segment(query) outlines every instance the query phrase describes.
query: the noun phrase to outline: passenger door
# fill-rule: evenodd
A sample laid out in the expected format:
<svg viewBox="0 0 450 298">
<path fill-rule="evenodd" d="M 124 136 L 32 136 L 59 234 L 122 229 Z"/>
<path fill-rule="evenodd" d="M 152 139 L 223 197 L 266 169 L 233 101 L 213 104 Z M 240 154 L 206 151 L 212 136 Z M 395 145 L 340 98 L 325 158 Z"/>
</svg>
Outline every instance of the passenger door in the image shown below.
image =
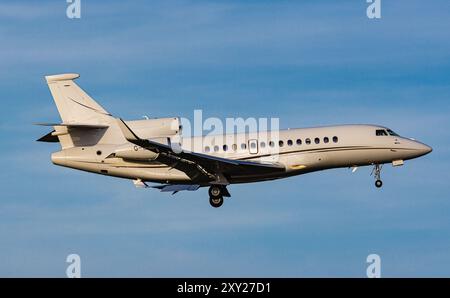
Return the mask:
<svg viewBox="0 0 450 298">
<path fill-rule="evenodd" d="M 248 146 L 250 155 L 251 154 L 257 154 L 258 152 L 258 141 L 256 139 L 252 139 L 248 141 Z"/>
</svg>

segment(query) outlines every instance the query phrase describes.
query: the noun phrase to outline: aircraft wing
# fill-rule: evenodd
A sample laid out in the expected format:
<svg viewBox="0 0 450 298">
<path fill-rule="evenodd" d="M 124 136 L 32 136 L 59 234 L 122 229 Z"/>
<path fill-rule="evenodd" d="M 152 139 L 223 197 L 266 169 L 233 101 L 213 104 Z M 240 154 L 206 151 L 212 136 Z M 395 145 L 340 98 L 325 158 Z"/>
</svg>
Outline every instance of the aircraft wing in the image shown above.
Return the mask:
<svg viewBox="0 0 450 298">
<path fill-rule="evenodd" d="M 171 184 L 173 185 L 167 184 L 169 185 L 162 185 L 152 186 L 152 188 L 160 189 L 161 192 L 171 192 L 174 194 L 180 191 L 195 191 L 201 186 L 199 185 L 193 185 L 191 184 L 185 185 Z"/>
<path fill-rule="evenodd" d="M 183 151 L 176 153 L 172 150 L 171 146 L 163 144 L 150 140 L 139 138 L 127 125 L 122 119 L 118 119 L 118 123 L 125 138 L 130 142 L 152 151 L 159 153 L 157 161 L 184 172 L 195 182 L 207 182 L 214 181 L 220 184 L 228 184 L 226 176 L 241 175 L 246 173 L 251 174 L 262 174 L 280 172 L 285 172 L 285 167 L 281 165 L 270 163 L 262 163 L 222 158 L 195 152 Z"/>
</svg>

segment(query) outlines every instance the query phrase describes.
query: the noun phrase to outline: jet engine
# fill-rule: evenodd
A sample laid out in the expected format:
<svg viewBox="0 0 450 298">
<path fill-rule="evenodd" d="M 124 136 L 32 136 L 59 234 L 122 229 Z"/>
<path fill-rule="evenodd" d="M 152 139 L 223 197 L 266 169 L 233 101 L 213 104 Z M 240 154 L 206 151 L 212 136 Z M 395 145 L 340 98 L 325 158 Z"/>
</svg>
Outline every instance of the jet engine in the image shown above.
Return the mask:
<svg viewBox="0 0 450 298">
<path fill-rule="evenodd" d="M 117 157 L 125 159 L 134 160 L 155 160 L 158 156 L 159 154 L 155 152 L 145 149 L 136 145 L 126 145 L 126 146 L 118 149 L 114 152 L 114 156 Z"/>
<path fill-rule="evenodd" d="M 180 135 L 182 130 L 181 121 L 178 117 L 173 117 L 171 118 L 166 118 L 148 119 L 140 120 L 126 121 L 126 123 L 140 138 L 145 139 L 152 139 L 166 137 L 172 137 Z"/>
</svg>

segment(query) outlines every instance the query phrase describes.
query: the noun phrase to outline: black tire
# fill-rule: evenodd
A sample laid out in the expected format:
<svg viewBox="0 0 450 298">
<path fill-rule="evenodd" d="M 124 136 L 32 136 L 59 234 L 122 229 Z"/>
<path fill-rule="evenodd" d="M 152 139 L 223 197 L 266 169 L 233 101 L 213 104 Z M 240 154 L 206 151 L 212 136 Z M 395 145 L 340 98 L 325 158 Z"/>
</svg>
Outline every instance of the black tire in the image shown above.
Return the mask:
<svg viewBox="0 0 450 298">
<path fill-rule="evenodd" d="M 223 197 L 221 196 L 219 197 L 211 197 L 210 196 L 209 201 L 212 207 L 217 208 L 222 206 L 224 201 Z"/>
<path fill-rule="evenodd" d="M 383 184 L 384 183 L 380 180 L 376 180 L 375 182 L 375 186 L 378 188 L 381 188 Z"/>
<path fill-rule="evenodd" d="M 209 188 L 209 196 L 212 197 L 222 197 L 223 192 L 221 187 L 216 185 L 214 185 Z"/>
</svg>

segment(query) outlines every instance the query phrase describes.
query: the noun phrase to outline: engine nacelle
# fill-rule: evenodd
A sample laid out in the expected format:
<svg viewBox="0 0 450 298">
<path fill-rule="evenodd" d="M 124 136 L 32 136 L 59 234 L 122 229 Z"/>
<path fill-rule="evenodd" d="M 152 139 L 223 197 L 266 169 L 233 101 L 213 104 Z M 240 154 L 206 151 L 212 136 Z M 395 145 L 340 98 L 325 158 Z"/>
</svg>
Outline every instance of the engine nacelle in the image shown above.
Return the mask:
<svg viewBox="0 0 450 298">
<path fill-rule="evenodd" d="M 145 139 L 150 139 L 164 137 L 172 137 L 177 135 L 181 135 L 181 120 L 177 117 L 173 117 L 171 118 L 164 118 L 150 119 L 138 120 L 126 121 L 126 123 L 140 138 Z"/>
<path fill-rule="evenodd" d="M 175 116 L 171 118 L 164 118 L 150 119 L 126 121 L 126 123 L 135 134 L 140 138 L 145 139 L 150 139 L 167 145 L 167 140 L 169 137 L 172 141 L 179 142 L 181 135 L 181 120 Z M 155 160 L 159 154 L 136 145 L 127 144 L 117 149 L 114 153 L 115 157 L 131 160 Z"/>
<path fill-rule="evenodd" d="M 115 156 L 120 158 L 132 160 L 154 160 L 157 158 L 159 154 L 155 152 L 148 150 L 136 145 L 132 146 L 128 146 L 121 148 L 118 149 L 114 152 Z"/>
</svg>

